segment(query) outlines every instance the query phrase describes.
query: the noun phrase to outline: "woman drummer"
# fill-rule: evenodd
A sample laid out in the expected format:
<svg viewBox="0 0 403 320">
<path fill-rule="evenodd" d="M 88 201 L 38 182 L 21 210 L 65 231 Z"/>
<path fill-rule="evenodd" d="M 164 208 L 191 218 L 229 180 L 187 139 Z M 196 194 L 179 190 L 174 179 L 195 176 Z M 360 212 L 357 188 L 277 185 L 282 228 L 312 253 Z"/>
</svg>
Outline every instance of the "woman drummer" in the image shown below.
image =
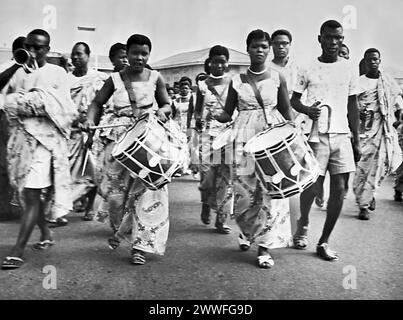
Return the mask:
<svg viewBox="0 0 403 320">
<path fill-rule="evenodd" d="M 226 72 L 228 68 L 229 52 L 227 48 L 219 45 L 210 48 L 208 65 L 210 73 L 205 80 L 199 81 L 196 96 L 195 116 L 196 120 L 196 128 L 200 133 L 200 140 L 199 152 L 200 162 L 199 166 L 201 199 L 202 205 L 201 219 L 204 224 L 210 224 L 210 208 L 214 209 L 217 213 L 216 217 L 215 226 L 218 232 L 225 234 L 230 233 L 231 229 L 225 222 L 228 215 L 222 210 L 221 204 L 225 197 L 229 175 L 229 165 L 225 164 L 225 157 L 221 155 L 221 150 L 214 151 L 212 147 L 212 142 L 226 126 L 213 118 L 222 112 L 225 105 L 230 79 Z"/>
<path fill-rule="evenodd" d="M 274 262 L 270 254 L 269 249 L 288 246 L 292 244 L 288 199 L 273 200 L 263 188 L 255 173 L 255 164 L 252 157 L 243 152 L 243 147 L 249 139 L 269 126 L 289 120 L 293 120 L 286 83 L 284 77 L 276 71 L 266 67 L 265 62 L 270 49 L 271 40 L 269 34 L 261 30 L 255 30 L 249 33 L 246 41 L 248 53 L 250 57 L 250 66 L 244 75 L 235 75 L 230 84 L 224 112 L 215 118 L 221 122 L 229 122 L 236 106 L 239 112 L 234 121 L 235 150 L 233 171 L 234 205 L 233 210 L 236 221 L 242 232 L 240 236 L 240 248 L 247 251 L 252 243 L 258 244 L 258 266 L 262 268 L 269 268 L 273 266 Z M 262 107 L 258 102 L 254 90 L 248 82 L 255 83 L 262 100 Z"/>
<path fill-rule="evenodd" d="M 136 33 L 127 40 L 127 54 L 129 65 L 121 71 L 112 73 L 89 107 L 88 114 L 88 127 L 98 125 L 103 110 L 103 106 L 112 96 L 113 113 L 103 119 L 102 125 L 112 125 L 119 124 L 123 126 L 102 129 L 99 136 L 104 140 L 105 147 L 103 165 L 99 187 L 102 197 L 108 202 L 111 225 L 115 234 L 108 242 L 111 249 L 116 249 L 119 245 L 121 238 L 131 242 L 131 263 L 136 264 L 145 264 L 145 252 L 160 254 L 164 254 L 168 233 L 169 224 L 168 215 L 168 195 L 166 186 L 156 191 L 152 191 L 146 188 L 139 178 L 132 178 L 128 170 L 118 163 L 111 155 L 112 150 L 126 130 L 127 126 L 146 113 L 155 113 L 160 120 L 165 122 L 170 112 L 170 102 L 164 80 L 158 71 L 146 69 L 146 65 L 150 55 L 151 43 L 148 37 Z M 153 106 L 154 98 L 159 107 L 156 112 Z"/>
</svg>

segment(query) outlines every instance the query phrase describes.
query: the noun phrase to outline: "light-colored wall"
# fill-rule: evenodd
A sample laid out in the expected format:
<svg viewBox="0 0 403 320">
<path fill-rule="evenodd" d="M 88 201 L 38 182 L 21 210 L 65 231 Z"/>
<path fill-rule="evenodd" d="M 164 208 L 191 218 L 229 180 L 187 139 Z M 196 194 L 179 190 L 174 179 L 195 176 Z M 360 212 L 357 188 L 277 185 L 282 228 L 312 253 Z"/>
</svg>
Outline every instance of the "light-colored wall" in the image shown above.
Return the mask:
<svg viewBox="0 0 403 320">
<path fill-rule="evenodd" d="M 186 76 L 192 79 L 192 85 L 195 85 L 195 78 L 199 73 L 204 72 L 204 65 L 197 65 L 195 66 L 174 67 L 165 69 L 158 70 L 164 78 L 166 83 L 168 83 L 172 87 L 175 81 L 179 81 L 182 76 Z M 239 73 L 245 72 L 248 66 L 240 66 L 235 65 L 231 66 L 229 72 L 234 74 Z"/>
</svg>

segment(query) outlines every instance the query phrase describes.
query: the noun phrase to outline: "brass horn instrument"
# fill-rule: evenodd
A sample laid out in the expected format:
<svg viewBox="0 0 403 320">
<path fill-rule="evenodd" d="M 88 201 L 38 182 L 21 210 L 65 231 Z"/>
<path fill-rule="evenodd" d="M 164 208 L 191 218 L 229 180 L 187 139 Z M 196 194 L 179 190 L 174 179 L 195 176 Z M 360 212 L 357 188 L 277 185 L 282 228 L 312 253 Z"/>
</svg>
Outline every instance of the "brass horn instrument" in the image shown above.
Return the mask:
<svg viewBox="0 0 403 320">
<path fill-rule="evenodd" d="M 38 69 L 38 65 L 35 57 L 28 51 L 24 49 L 17 49 L 14 53 L 14 58 L 17 64 L 22 66 L 25 72 L 27 73 L 31 73 L 35 70 Z"/>
<path fill-rule="evenodd" d="M 319 132 L 322 133 L 326 133 L 329 131 L 331 118 L 331 108 L 329 105 L 323 104 L 325 105 L 320 105 L 319 108 L 323 108 L 324 107 L 328 109 L 328 116 L 327 127 L 325 131 L 320 131 L 319 128 L 319 119 L 313 121 L 310 134 L 309 135 L 308 142 L 314 143 L 318 143 L 320 142 L 319 137 Z"/>
</svg>

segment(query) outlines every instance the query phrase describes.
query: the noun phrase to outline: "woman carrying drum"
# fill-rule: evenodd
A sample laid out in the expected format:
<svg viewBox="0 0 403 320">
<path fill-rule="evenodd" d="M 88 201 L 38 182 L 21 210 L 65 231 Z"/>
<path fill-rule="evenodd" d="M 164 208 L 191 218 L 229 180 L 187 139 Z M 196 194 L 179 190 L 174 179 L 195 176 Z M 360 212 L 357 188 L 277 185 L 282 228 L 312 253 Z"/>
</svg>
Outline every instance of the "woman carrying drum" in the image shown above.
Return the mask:
<svg viewBox="0 0 403 320">
<path fill-rule="evenodd" d="M 200 185 L 202 208 L 201 219 L 204 224 L 210 224 L 210 208 L 216 210 L 217 215 L 216 217 L 215 226 L 218 232 L 226 234 L 230 233 L 231 229 L 225 222 L 227 215 L 219 204 L 225 199 L 229 173 L 229 165 L 224 163 L 225 157 L 221 154 L 221 150 L 213 150 L 212 145 L 213 140 L 226 126 L 213 118 L 222 112 L 225 105 L 230 79 L 225 73 L 228 68 L 229 52 L 227 48 L 219 45 L 210 48 L 208 65 L 210 73 L 206 80 L 198 82 L 198 89 L 196 95 L 196 104 L 195 108 L 196 128 L 200 133 L 199 157 Z"/>
<path fill-rule="evenodd" d="M 116 249 L 123 238 L 132 244 L 131 259 L 132 264 L 145 264 L 145 252 L 160 254 L 164 254 L 169 229 L 168 210 L 168 196 L 166 187 L 155 191 L 150 190 L 145 187 L 139 178 L 132 178 L 128 170 L 116 161 L 110 154 L 118 141 L 125 133 L 125 125 L 129 125 L 146 113 L 155 113 L 153 102 L 155 98 L 159 108 L 156 112 L 156 116 L 163 122 L 167 121 L 167 116 L 171 110 L 164 80 L 159 72 L 147 69 L 146 65 L 151 52 L 151 42 L 147 36 L 136 34 L 127 39 L 127 57 L 130 65 L 121 71 L 112 73 L 94 99 L 88 110 L 88 127 L 91 128 L 99 123 L 103 110 L 103 106 L 112 96 L 113 112 L 109 116 L 104 118 L 102 124 L 108 128 L 101 129 L 100 136 L 105 146 L 102 171 L 99 183 L 99 191 L 104 199 L 108 202 L 111 225 L 115 235 L 108 240 L 111 249 Z M 123 125 L 118 127 L 111 127 L 111 125 Z"/>
<path fill-rule="evenodd" d="M 234 130 L 235 144 L 233 173 L 234 203 L 233 209 L 236 221 L 242 232 L 239 239 L 240 249 L 246 251 L 254 241 L 258 246 L 258 266 L 262 268 L 269 268 L 273 266 L 274 262 L 270 254 L 269 249 L 288 246 L 292 244 L 289 211 L 289 199 L 283 199 L 273 200 L 264 190 L 261 183 L 257 178 L 255 163 L 252 157 L 246 154 L 243 147 L 249 139 L 272 124 L 280 123 L 289 120 L 294 120 L 288 96 L 288 91 L 284 77 L 276 71 L 265 66 L 265 62 L 270 49 L 271 40 L 269 34 L 261 30 L 255 30 L 249 33 L 246 42 L 251 64 L 246 74 L 235 75 L 231 81 L 225 106 L 224 112 L 215 118 L 221 122 L 231 121 L 231 117 L 236 107 L 239 112 L 234 122 Z"/>
</svg>

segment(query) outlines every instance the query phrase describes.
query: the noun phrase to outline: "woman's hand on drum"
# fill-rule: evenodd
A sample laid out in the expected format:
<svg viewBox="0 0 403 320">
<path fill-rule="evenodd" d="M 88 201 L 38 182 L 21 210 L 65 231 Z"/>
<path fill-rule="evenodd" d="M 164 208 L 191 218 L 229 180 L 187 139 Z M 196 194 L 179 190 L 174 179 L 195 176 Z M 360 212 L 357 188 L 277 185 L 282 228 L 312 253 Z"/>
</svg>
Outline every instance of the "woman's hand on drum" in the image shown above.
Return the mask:
<svg viewBox="0 0 403 320">
<path fill-rule="evenodd" d="M 95 127 L 95 123 L 91 121 L 87 121 L 83 123 L 78 124 L 80 125 L 78 126 L 84 131 L 88 132 L 88 138 L 86 142 L 85 143 L 85 149 L 90 149 L 93 143 L 93 136 L 95 132 L 95 130 L 90 128 Z"/>
<path fill-rule="evenodd" d="M 159 119 L 160 121 L 164 122 L 164 123 L 168 121 L 168 118 L 165 113 L 162 109 L 158 109 L 156 113 L 156 115 Z"/>
<path fill-rule="evenodd" d="M 95 130 L 91 128 L 96 126 L 94 122 L 90 120 L 88 120 L 84 122 L 78 124 L 78 127 L 83 131 L 90 132 Z"/>
<path fill-rule="evenodd" d="M 218 113 L 213 111 L 214 110 L 209 110 L 211 111 L 207 113 L 206 118 L 206 120 L 205 118 L 206 122 L 208 122 L 212 120 L 215 120 L 218 115 L 219 115 Z"/>
</svg>

